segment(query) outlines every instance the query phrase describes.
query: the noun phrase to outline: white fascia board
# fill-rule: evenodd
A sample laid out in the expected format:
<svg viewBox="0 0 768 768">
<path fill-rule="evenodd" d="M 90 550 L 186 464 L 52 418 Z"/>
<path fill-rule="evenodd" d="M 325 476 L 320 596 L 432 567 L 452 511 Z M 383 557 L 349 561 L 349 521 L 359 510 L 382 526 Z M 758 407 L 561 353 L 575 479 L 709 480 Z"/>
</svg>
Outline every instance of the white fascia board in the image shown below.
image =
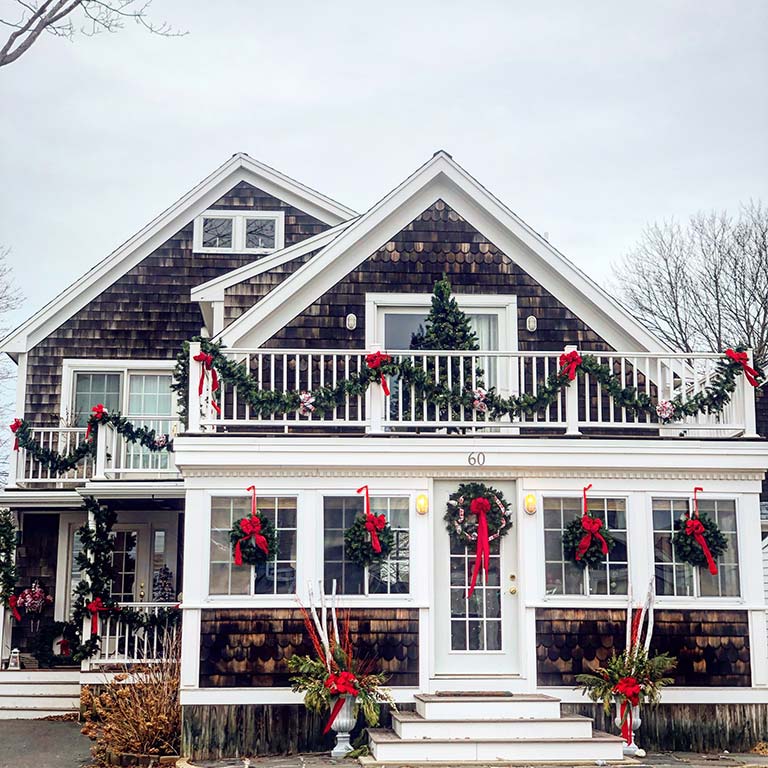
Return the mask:
<svg viewBox="0 0 768 768">
<path fill-rule="evenodd" d="M 183 480 L 150 481 L 135 481 L 88 481 L 84 487 L 78 489 L 78 493 L 82 496 L 94 496 L 100 499 L 150 499 L 185 498 L 185 489 Z"/>
<path fill-rule="evenodd" d="M 226 289 L 320 248 L 324 248 L 352 223 L 351 219 L 291 246 L 280 250 L 195 287 L 191 291 L 191 301 L 205 302 L 224 301 Z"/>
<path fill-rule="evenodd" d="M 82 505 L 82 498 L 76 490 L 61 491 L 39 490 L 32 489 L 22 491 L 4 490 L 0 491 L 0 507 L 8 507 L 26 509 L 38 508 L 47 509 L 79 509 Z"/>
<path fill-rule="evenodd" d="M 357 220 L 310 262 L 299 269 L 225 330 L 220 337 L 226 346 L 261 346 L 297 314 L 316 300 L 436 200 L 442 199 L 534 278 L 617 350 L 666 352 L 670 350 L 630 314 L 532 229 L 525 224 L 444 153 L 438 153 L 397 188 Z"/>
<path fill-rule="evenodd" d="M 356 215 L 354 211 L 239 152 L 220 167 L 106 258 L 94 267 L 6 337 L 0 341 L 0 350 L 11 355 L 28 351 L 127 272 L 138 264 L 197 216 L 206 210 L 238 183 L 247 182 L 320 220 L 333 226 Z"/>
</svg>

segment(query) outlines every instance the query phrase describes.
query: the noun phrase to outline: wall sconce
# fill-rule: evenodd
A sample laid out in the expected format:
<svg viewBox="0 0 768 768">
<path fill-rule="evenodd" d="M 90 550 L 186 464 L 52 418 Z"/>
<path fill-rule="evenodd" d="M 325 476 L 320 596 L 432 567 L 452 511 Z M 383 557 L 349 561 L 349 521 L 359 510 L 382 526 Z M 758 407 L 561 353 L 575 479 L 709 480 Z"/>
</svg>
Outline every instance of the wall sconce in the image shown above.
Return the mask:
<svg viewBox="0 0 768 768">
<path fill-rule="evenodd" d="M 348 313 L 345 318 L 345 326 L 347 330 L 352 331 L 356 330 L 357 324 L 357 316 L 353 313 Z"/>
<path fill-rule="evenodd" d="M 524 501 L 524 509 L 527 514 L 532 515 L 536 513 L 536 509 L 537 503 L 535 494 L 530 493 L 525 496 Z"/>
<path fill-rule="evenodd" d="M 428 513 L 429 507 L 428 496 L 425 494 L 419 494 L 416 498 L 416 509 L 419 515 L 424 515 Z"/>
</svg>

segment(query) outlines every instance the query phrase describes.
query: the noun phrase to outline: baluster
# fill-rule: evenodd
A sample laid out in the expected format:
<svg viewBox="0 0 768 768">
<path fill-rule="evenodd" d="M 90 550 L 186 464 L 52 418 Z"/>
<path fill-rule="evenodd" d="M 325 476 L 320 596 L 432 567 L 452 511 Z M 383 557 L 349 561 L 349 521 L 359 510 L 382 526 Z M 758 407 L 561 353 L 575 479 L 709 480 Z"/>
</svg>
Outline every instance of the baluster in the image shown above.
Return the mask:
<svg viewBox="0 0 768 768">
<path fill-rule="evenodd" d="M 348 423 L 350 420 L 350 395 L 347 393 L 344 400 L 344 418 Z M 350 355 L 345 353 L 344 358 L 344 376 L 345 380 L 349 380 L 349 371 Z M 358 409 L 357 420 L 361 421 L 361 415 Z"/>
</svg>

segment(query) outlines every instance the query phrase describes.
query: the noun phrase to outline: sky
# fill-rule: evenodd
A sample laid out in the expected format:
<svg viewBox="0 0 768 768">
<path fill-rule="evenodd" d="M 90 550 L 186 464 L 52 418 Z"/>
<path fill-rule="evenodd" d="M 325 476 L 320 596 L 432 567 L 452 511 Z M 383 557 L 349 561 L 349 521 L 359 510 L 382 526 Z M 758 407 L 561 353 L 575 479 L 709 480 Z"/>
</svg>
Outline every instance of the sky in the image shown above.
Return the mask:
<svg viewBox="0 0 768 768">
<path fill-rule="evenodd" d="M 768 1 L 665 0 L 639 3 L 593 0 L 556 2 L 419 0 L 291 2 L 153 0 L 150 16 L 189 33 L 181 38 L 160 38 L 132 24 L 118 33 L 66 40 L 46 35 L 15 63 L 0 69 L 0 240 L 26 301 L 3 325 L 16 326 L 150 221 L 235 152 L 243 151 L 360 212 L 364 211 L 441 148 L 595 280 L 605 285 L 612 264 L 632 247 L 648 223 L 712 209 L 737 210 L 740 201 L 768 197 Z M 14 11 L 15 0 L 0 0 L 0 19 Z"/>
</svg>

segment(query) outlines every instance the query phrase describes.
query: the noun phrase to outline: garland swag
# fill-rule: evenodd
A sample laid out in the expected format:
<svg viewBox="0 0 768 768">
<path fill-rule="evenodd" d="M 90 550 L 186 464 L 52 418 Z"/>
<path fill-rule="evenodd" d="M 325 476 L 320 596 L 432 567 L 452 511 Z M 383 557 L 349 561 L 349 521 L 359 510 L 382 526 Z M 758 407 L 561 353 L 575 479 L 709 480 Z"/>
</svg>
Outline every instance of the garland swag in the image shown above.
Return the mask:
<svg viewBox="0 0 768 768">
<path fill-rule="evenodd" d="M 18 580 L 18 573 L 15 562 L 17 537 L 17 532 L 13 514 L 8 508 L 0 509 L 0 603 L 14 613 L 18 612 L 15 606 L 15 591 Z"/>
<path fill-rule="evenodd" d="M 749 372 L 750 383 L 765 379 L 760 371 L 753 376 L 743 360 L 745 353 L 740 346 L 737 351 L 726 350 L 727 357 L 719 361 L 707 387 L 687 398 L 679 395 L 672 400 L 658 400 L 632 386 L 624 386 L 621 376 L 591 355 L 581 355 L 574 351 L 560 356 L 560 367 L 541 384 L 536 392 L 504 397 L 493 388 L 482 391 L 483 410 L 491 421 L 507 417 L 532 416 L 553 404 L 579 371 L 589 375 L 612 399 L 616 407 L 626 409 L 628 413 L 649 416 L 664 424 L 702 413 L 720 413 L 729 402 L 739 376 Z M 347 397 L 363 396 L 372 383 L 383 384 L 388 376 L 396 378 L 406 387 L 414 386 L 416 397 L 440 408 L 464 408 L 471 413 L 478 398 L 476 391 L 458 382 L 451 387 L 436 381 L 423 367 L 419 358 L 396 360 L 382 354 L 374 366 L 370 365 L 331 386 L 317 387 L 308 392 L 261 389 L 256 377 L 249 374 L 244 364 L 224 355 L 221 345 L 201 337 L 196 337 L 218 375 L 219 383 L 237 388 L 238 398 L 248 403 L 253 413 L 263 417 L 302 410 L 306 400 L 312 403 L 311 411 L 321 416 L 343 405 Z M 189 344 L 185 343 L 177 358 L 172 388 L 177 392 L 180 418 L 186 423 L 188 410 Z"/>
</svg>

